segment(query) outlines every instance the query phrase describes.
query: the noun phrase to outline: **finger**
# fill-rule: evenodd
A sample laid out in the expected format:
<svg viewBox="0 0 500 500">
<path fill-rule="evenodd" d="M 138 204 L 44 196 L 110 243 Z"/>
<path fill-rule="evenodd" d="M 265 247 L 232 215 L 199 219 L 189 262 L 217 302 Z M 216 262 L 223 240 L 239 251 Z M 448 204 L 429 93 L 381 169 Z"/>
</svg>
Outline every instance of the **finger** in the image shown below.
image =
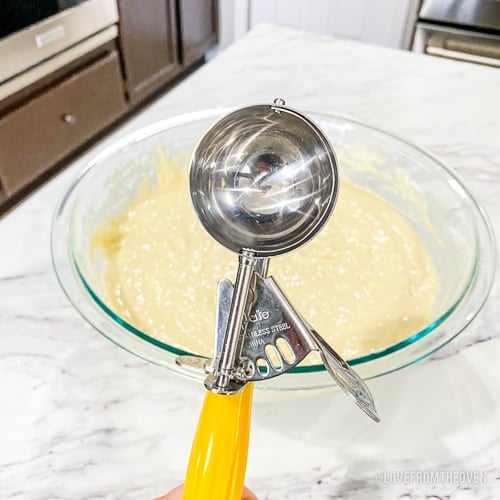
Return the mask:
<svg viewBox="0 0 500 500">
<path fill-rule="evenodd" d="M 182 484 L 178 486 L 175 489 L 163 496 L 159 497 L 154 500 L 182 500 L 183 485 Z"/>
<path fill-rule="evenodd" d="M 258 500 L 257 496 L 250 490 L 248 488 L 244 487 L 243 493 L 242 500 Z"/>
<path fill-rule="evenodd" d="M 182 500 L 183 485 L 180 485 L 167 494 L 161 497 L 154 500 Z M 245 487 L 243 493 L 242 500 L 258 500 L 256 496 L 249 489 Z"/>
</svg>

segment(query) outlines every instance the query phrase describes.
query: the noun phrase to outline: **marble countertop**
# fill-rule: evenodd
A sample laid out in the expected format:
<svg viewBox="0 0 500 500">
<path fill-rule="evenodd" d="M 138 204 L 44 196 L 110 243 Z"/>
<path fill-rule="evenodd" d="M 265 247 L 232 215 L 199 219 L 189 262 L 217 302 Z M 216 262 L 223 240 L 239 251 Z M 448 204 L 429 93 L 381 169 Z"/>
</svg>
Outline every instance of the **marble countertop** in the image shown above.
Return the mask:
<svg viewBox="0 0 500 500">
<path fill-rule="evenodd" d="M 98 144 L 0 221 L 0 497 L 6 499 L 148 499 L 164 493 L 182 481 L 204 389 L 130 355 L 92 330 L 65 299 L 51 267 L 49 241 L 51 218 L 58 199 L 90 156 L 114 139 L 142 126 L 181 113 L 220 106 L 239 106 L 284 97 L 293 108 L 346 114 L 393 132 L 427 149 L 459 173 L 490 216 L 496 233 L 500 235 L 500 70 L 412 54 L 263 25 L 237 42 Z M 466 331 L 432 357 L 413 366 L 369 382 L 383 421 L 374 425 L 345 398 L 328 392 L 304 399 L 255 404 L 246 483 L 263 499 L 421 499 L 425 498 L 500 499 L 500 356 L 499 311 L 500 287 L 496 281 L 487 304 Z"/>
</svg>

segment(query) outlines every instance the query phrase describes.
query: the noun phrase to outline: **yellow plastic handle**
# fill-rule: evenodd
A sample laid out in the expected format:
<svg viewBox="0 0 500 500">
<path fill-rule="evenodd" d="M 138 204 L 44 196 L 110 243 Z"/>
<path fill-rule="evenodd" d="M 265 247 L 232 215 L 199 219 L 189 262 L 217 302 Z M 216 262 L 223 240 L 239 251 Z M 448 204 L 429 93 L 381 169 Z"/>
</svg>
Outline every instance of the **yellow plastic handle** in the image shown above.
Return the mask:
<svg viewBox="0 0 500 500">
<path fill-rule="evenodd" d="M 190 456 L 183 494 L 183 500 L 241 500 L 243 491 L 248 449 L 252 402 L 253 384 L 249 383 L 239 393 L 232 395 L 224 395 L 207 392 L 200 416 Z"/>
</svg>

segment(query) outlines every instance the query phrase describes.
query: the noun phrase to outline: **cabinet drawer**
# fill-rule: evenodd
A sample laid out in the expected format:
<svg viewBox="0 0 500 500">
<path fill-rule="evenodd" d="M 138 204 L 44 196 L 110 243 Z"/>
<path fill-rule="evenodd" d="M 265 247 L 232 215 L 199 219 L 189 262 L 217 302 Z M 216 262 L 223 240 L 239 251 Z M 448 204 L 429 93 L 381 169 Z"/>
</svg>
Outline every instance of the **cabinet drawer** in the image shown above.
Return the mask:
<svg viewBox="0 0 500 500">
<path fill-rule="evenodd" d="M 125 111 L 126 107 L 118 58 L 115 51 L 52 87 L 42 94 L 0 119 L 0 181 L 7 195 L 11 195 L 24 187 L 95 134 Z"/>
</svg>

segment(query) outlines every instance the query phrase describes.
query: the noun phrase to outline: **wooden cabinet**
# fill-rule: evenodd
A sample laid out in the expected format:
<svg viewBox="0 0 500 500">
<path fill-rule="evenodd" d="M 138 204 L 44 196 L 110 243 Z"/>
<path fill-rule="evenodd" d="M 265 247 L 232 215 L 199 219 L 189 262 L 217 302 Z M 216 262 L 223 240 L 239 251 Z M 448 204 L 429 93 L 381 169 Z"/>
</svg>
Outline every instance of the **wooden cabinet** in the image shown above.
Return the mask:
<svg viewBox="0 0 500 500">
<path fill-rule="evenodd" d="M 179 0 L 179 22 L 181 45 L 181 61 L 184 66 L 189 66 L 201 58 L 217 41 L 217 26 L 218 22 L 217 13 L 217 0 Z"/>
<path fill-rule="evenodd" d="M 98 134 L 107 126 L 138 106 L 143 100 L 181 75 L 188 72 L 217 41 L 217 0 L 118 0 L 119 13 L 118 40 L 114 38 L 87 51 L 65 63 L 0 101 L 0 214 L 43 178 L 73 152 Z"/>
<path fill-rule="evenodd" d="M 30 100 L 0 119 L 0 191 L 2 186 L 7 197 L 16 194 L 60 160 L 85 142 L 123 113 L 126 109 L 118 53 L 114 51 L 51 87 L 40 95 Z"/>
<path fill-rule="evenodd" d="M 209 48 L 213 47 L 217 41 L 217 0 L 146 0 L 118 0 L 120 41 L 127 92 L 132 104 L 140 101 L 201 59 Z"/>
<path fill-rule="evenodd" d="M 2 204 L 6 202 L 8 198 L 7 195 L 4 190 L 0 182 L 0 215 L 1 213 Z M 1 178 L 0 180 L 1 182 Z"/>
<path fill-rule="evenodd" d="M 120 42 L 127 93 L 131 102 L 136 103 L 149 95 L 176 75 L 179 71 L 178 49 L 177 44 L 178 37 L 175 0 L 119 0 L 119 22 Z"/>
</svg>

